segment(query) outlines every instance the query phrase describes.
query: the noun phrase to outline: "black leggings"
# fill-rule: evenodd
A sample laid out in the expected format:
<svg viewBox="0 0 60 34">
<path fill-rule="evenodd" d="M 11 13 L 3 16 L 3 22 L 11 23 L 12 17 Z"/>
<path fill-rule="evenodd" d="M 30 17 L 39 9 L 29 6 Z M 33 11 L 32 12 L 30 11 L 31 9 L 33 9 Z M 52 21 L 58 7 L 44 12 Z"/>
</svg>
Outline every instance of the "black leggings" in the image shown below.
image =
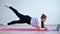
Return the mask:
<svg viewBox="0 0 60 34">
<path fill-rule="evenodd" d="M 7 24 L 10 25 L 18 23 L 22 23 L 20 24 L 25 23 L 30 24 L 31 18 L 31 17 L 27 15 L 23 15 L 18 12 L 17 10 L 10 6 L 9 8 L 16 14 L 19 19 L 20 20 L 14 21 L 12 21 Z"/>
</svg>

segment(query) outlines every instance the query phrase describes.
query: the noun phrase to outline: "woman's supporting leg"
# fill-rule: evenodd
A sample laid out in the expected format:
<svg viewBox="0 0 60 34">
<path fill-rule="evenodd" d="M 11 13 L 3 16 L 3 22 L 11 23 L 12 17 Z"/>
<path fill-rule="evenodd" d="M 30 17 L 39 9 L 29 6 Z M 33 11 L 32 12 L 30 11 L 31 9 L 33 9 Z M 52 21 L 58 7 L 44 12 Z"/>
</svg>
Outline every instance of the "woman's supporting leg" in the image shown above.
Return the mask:
<svg viewBox="0 0 60 34">
<path fill-rule="evenodd" d="M 20 20 L 16 20 L 18 21 L 12 21 L 8 23 L 8 25 L 19 24 L 20 23 L 21 24 L 25 23 Z"/>
</svg>

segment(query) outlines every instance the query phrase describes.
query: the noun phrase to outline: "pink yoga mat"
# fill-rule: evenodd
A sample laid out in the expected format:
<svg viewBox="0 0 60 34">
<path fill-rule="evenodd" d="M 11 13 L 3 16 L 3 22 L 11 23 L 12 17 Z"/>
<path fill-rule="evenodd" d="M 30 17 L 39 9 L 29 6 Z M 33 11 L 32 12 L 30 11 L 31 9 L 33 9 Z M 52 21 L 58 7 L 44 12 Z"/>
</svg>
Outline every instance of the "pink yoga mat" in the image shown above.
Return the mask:
<svg viewBox="0 0 60 34">
<path fill-rule="evenodd" d="M 0 28 L 0 31 L 49 31 L 47 28 L 43 30 L 39 29 L 41 30 L 38 29 L 34 29 L 30 28 L 29 29 L 23 28 Z"/>
</svg>

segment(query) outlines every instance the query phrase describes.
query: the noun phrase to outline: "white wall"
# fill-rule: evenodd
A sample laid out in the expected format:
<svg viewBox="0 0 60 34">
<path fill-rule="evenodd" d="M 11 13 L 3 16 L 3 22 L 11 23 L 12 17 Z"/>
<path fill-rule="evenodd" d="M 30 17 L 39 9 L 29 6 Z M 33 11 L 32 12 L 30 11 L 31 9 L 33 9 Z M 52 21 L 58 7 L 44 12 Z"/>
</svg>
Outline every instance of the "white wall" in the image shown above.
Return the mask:
<svg viewBox="0 0 60 34">
<path fill-rule="evenodd" d="M 46 14 L 47 15 L 47 19 L 46 24 L 56 24 L 60 23 L 60 14 L 59 16 L 60 8 L 60 0 L 0 0 L 0 23 L 6 23 L 14 20 L 18 20 L 18 17 L 9 9 L 5 7 L 4 6 L 4 5 L 9 4 L 10 4 L 15 8 L 21 13 L 25 15 L 30 15 L 32 17 L 40 17 L 42 13 Z"/>
</svg>

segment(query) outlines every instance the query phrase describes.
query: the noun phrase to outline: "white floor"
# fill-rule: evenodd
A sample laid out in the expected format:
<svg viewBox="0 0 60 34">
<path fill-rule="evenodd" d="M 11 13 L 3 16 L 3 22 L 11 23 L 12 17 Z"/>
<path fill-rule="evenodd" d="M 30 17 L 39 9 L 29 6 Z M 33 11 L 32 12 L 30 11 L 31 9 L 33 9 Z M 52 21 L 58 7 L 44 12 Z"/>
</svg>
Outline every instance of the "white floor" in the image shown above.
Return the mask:
<svg viewBox="0 0 60 34">
<path fill-rule="evenodd" d="M 60 31 L 53 31 L 50 29 L 56 29 L 56 25 L 52 26 L 54 25 L 49 26 L 51 25 L 46 25 L 46 27 L 51 31 L 0 31 L 0 34 L 60 34 Z M 24 25 L 25 24 L 20 25 L 22 24 L 15 25 L 17 24 L 13 25 L 7 26 L 0 26 L 1 29 L 2 27 L 9 28 L 35 28 L 31 26 L 26 24 Z"/>
</svg>

